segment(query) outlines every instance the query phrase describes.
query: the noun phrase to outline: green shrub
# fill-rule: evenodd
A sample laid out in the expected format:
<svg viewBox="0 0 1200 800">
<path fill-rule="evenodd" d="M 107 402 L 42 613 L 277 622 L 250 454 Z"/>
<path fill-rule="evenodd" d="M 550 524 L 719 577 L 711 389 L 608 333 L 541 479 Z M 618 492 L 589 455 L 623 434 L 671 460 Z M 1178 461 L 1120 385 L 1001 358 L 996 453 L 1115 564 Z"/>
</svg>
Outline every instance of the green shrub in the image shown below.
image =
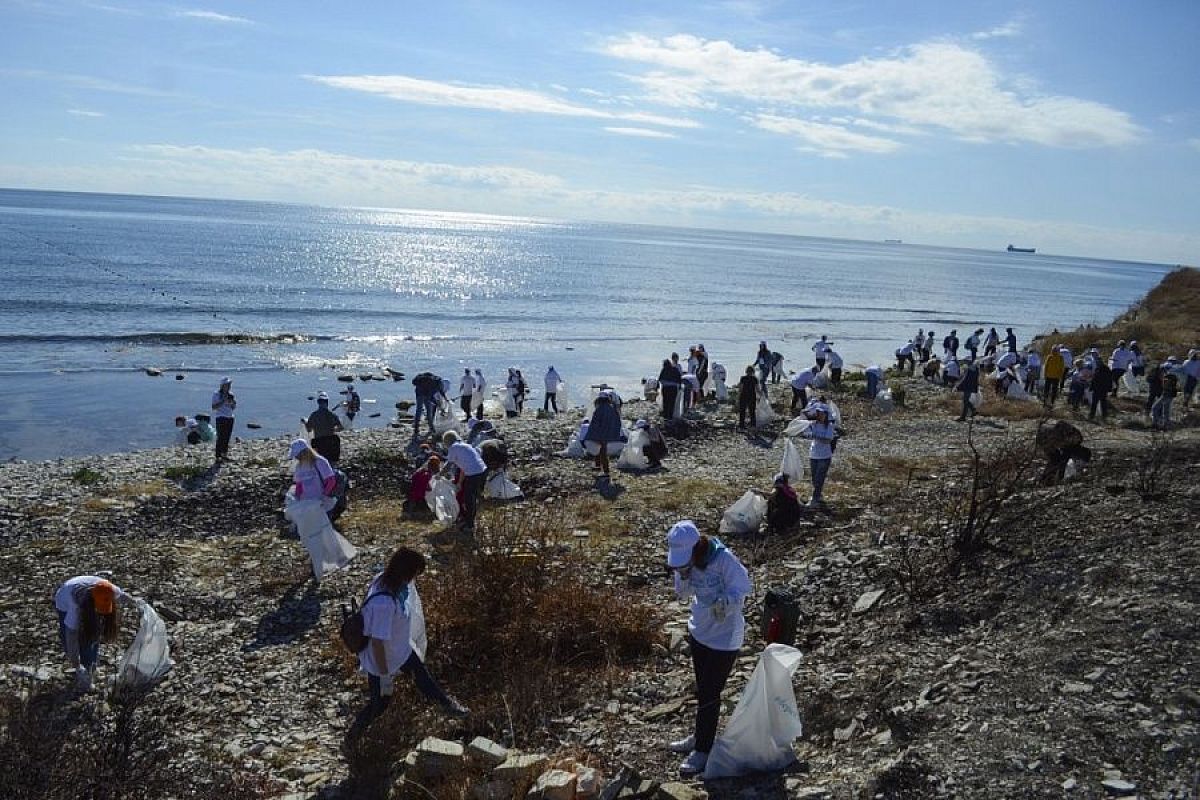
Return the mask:
<svg viewBox="0 0 1200 800">
<path fill-rule="evenodd" d="M 81 485 L 92 485 L 98 483 L 103 477 L 101 473 L 86 467 L 81 467 L 72 474 L 72 479 L 77 483 Z"/>
</svg>

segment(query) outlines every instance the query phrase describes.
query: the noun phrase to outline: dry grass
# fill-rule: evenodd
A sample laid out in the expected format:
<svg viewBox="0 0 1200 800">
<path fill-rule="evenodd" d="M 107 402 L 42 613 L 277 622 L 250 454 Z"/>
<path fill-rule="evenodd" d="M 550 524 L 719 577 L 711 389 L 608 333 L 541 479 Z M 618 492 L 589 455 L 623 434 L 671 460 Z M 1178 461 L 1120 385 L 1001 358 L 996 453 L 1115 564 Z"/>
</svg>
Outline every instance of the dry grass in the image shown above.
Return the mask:
<svg viewBox="0 0 1200 800">
<path fill-rule="evenodd" d="M 642 500 L 651 507 L 667 512 L 676 513 L 697 509 L 720 510 L 725 508 L 741 494 L 741 490 L 726 483 L 714 479 L 698 477 L 664 478 L 647 487 Z"/>
<path fill-rule="evenodd" d="M 1183 357 L 1188 347 L 1195 347 L 1200 340 L 1200 269 L 1186 267 L 1171 272 L 1140 301 L 1110 324 L 1103 327 L 1086 326 L 1070 331 L 1050 334 L 1042 339 L 1043 351 L 1053 344 L 1061 342 L 1078 354 L 1094 346 L 1107 355 L 1119 340 L 1137 340 L 1150 359 L 1156 361 L 1173 354 Z"/>
<path fill-rule="evenodd" d="M 1014 400 L 996 397 L 989 389 L 982 392 L 983 401 L 977 413 L 981 416 L 993 417 L 1011 420 L 1037 420 L 1048 416 L 1054 418 L 1054 412 L 1048 413 L 1041 402 L 1026 400 Z M 959 392 L 945 394 L 940 404 L 943 409 L 957 416 L 962 411 L 962 397 Z"/>
<path fill-rule="evenodd" d="M 571 499 L 563 506 L 561 527 L 565 529 L 585 529 L 589 531 L 590 537 L 594 542 L 600 541 L 618 536 L 628 531 L 630 526 L 617 513 L 618 509 L 613 503 L 597 495 L 587 495 Z"/>
</svg>

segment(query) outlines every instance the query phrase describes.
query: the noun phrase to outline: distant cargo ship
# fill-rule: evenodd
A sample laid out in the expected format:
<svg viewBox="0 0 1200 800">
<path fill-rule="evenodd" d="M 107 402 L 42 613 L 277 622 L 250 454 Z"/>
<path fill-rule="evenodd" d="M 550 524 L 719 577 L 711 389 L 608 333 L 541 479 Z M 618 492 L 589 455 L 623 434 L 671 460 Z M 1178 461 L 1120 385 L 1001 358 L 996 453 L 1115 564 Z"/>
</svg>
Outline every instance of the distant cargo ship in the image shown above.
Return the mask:
<svg viewBox="0 0 1200 800">
<path fill-rule="evenodd" d="M 902 244 L 902 239 L 885 239 L 883 243 L 894 244 Z"/>
<path fill-rule="evenodd" d="M 1033 248 L 1021 248 L 1015 247 L 1010 243 L 1007 247 L 1007 252 L 1014 253 L 1035 253 L 1037 249 Z"/>
</svg>

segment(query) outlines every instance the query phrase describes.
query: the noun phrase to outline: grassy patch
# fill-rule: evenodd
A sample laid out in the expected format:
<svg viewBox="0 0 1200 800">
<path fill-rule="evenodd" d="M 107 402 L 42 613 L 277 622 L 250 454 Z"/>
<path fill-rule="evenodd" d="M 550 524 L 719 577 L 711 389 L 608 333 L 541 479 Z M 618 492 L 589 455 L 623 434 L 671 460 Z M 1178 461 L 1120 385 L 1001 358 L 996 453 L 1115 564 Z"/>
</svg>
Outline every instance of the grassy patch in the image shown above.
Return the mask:
<svg viewBox="0 0 1200 800">
<path fill-rule="evenodd" d="M 711 509 L 724 509 L 744 491 L 715 479 L 696 477 L 666 478 L 647 488 L 645 502 L 648 507 L 673 513 L 677 513 L 698 508 Z"/>
<path fill-rule="evenodd" d="M 86 467 L 81 467 L 72 474 L 72 480 L 78 484 L 87 486 L 96 484 L 102 479 L 103 475 L 99 472 Z"/>
<path fill-rule="evenodd" d="M 164 471 L 164 477 L 169 480 L 183 481 L 194 480 L 203 476 L 207 473 L 208 467 L 197 464 L 188 464 L 190 465 L 173 466 L 167 467 Z"/>
</svg>

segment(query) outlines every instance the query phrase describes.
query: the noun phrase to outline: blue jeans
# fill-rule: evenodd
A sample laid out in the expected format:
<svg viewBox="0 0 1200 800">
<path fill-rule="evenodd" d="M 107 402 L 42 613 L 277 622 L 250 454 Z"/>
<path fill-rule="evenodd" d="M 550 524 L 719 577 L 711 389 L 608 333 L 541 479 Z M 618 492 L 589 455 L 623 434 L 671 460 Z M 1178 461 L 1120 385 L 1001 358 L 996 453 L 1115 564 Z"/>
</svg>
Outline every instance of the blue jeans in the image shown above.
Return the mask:
<svg viewBox="0 0 1200 800">
<path fill-rule="evenodd" d="M 435 411 L 436 405 L 433 397 L 425 397 L 417 396 L 414 416 L 414 438 L 419 436 L 419 430 L 420 422 L 423 415 L 427 418 L 429 423 L 431 436 L 435 433 L 434 422 Z"/>
<path fill-rule="evenodd" d="M 813 500 L 821 500 L 823 487 L 829 470 L 831 465 L 831 458 L 824 459 L 810 459 L 811 479 L 813 487 Z"/>
<path fill-rule="evenodd" d="M 91 670 L 98 661 L 99 645 L 99 637 L 87 645 L 81 643 L 79 649 L 80 665 L 86 669 Z M 76 630 L 69 630 L 65 624 L 65 612 L 57 611 L 59 623 L 60 642 L 66 654 L 67 650 L 67 635 L 79 637 L 80 632 Z"/>
<path fill-rule="evenodd" d="M 451 701 L 445 692 L 431 675 L 422 660 L 413 651 L 399 671 L 411 675 L 417 689 L 428 699 L 443 706 L 449 706 Z M 371 703 L 378 709 L 386 704 L 381 693 L 381 681 L 379 676 L 369 674 L 368 679 Z"/>
<path fill-rule="evenodd" d="M 873 399 L 877 396 L 878 392 L 879 376 L 873 372 L 866 375 L 867 385 L 867 399 Z"/>
</svg>

